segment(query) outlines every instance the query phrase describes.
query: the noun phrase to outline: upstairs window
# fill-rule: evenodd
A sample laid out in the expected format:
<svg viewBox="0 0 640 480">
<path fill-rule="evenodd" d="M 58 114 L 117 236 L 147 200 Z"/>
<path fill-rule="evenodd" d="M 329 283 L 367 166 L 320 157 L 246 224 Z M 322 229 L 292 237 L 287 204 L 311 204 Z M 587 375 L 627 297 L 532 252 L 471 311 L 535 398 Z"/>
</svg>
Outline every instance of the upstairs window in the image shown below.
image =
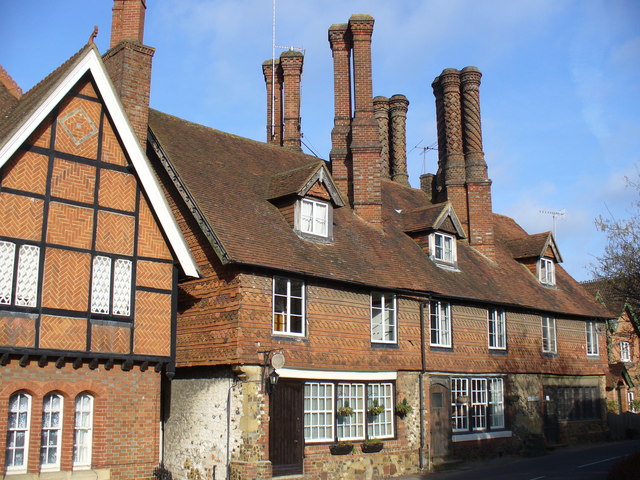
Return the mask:
<svg viewBox="0 0 640 480">
<path fill-rule="evenodd" d="M 430 343 L 432 346 L 451 347 L 451 311 L 449 303 L 438 301 L 430 301 Z"/>
<path fill-rule="evenodd" d="M 557 353 L 556 336 L 556 323 L 555 318 L 551 317 L 543 316 L 542 319 L 542 351 L 545 353 Z"/>
<path fill-rule="evenodd" d="M 553 286 L 556 284 L 555 275 L 555 266 L 554 261 L 548 258 L 543 257 L 539 261 L 538 267 L 539 279 L 540 282 L 545 285 Z"/>
<path fill-rule="evenodd" d="M 19 393 L 11 396 L 9 402 L 6 457 L 6 473 L 26 473 L 27 469 L 30 429 L 31 396 L 24 393 Z"/>
<path fill-rule="evenodd" d="M 25 244 L 18 246 L 14 243 L 6 241 L 0 241 L 0 305 L 11 305 L 23 307 L 36 307 L 37 303 L 40 250 L 38 246 Z"/>
<path fill-rule="evenodd" d="M 454 264 L 457 260 L 457 255 L 456 242 L 453 236 L 439 232 L 435 232 L 430 235 L 430 251 L 434 260 L 449 264 Z"/>
<path fill-rule="evenodd" d="M 623 362 L 631 362 L 630 343 L 626 341 L 621 341 L 620 344 L 620 361 Z"/>
<path fill-rule="evenodd" d="M 504 310 L 498 309 L 492 309 L 488 311 L 488 344 L 490 349 L 506 349 L 506 323 Z"/>
<path fill-rule="evenodd" d="M 99 314 L 130 317 L 131 311 L 132 275 L 132 261 L 118 258 L 114 261 L 109 257 L 97 255 L 93 259 L 92 278 L 91 303 L 91 312 Z"/>
<path fill-rule="evenodd" d="M 597 322 L 590 321 L 586 323 L 586 350 L 588 356 L 599 356 L 599 350 L 597 330 Z"/>
<path fill-rule="evenodd" d="M 371 338 L 372 342 L 389 343 L 396 343 L 397 339 L 396 331 L 397 327 L 396 316 L 396 296 L 392 294 L 372 293 L 371 296 Z"/>
<path fill-rule="evenodd" d="M 301 336 L 305 333 L 304 326 L 305 322 L 304 311 L 304 282 L 280 277 L 274 277 L 273 282 L 273 333 Z"/>
<path fill-rule="evenodd" d="M 300 203 L 300 230 L 302 233 L 314 235 L 326 238 L 329 234 L 329 230 L 328 226 L 329 222 L 329 207 L 327 203 L 306 198 L 303 198 Z"/>
<path fill-rule="evenodd" d="M 63 396 L 56 394 L 49 394 L 44 397 L 43 408 L 40 463 L 42 471 L 56 471 L 60 469 L 60 453 L 61 455 Z"/>
</svg>

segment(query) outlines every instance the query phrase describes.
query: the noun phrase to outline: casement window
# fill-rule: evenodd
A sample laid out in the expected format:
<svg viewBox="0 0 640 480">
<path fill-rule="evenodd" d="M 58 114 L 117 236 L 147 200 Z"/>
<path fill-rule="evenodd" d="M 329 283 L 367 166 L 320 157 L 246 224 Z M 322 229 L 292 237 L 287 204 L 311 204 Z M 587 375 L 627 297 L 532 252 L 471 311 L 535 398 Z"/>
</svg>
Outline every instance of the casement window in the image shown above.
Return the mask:
<svg viewBox="0 0 640 480">
<path fill-rule="evenodd" d="M 634 392 L 632 391 L 628 391 L 627 394 L 627 399 L 628 411 L 632 413 L 637 413 L 636 410 L 634 402 L 635 398 Z"/>
<path fill-rule="evenodd" d="M 589 320 L 586 324 L 586 351 L 588 356 L 598 356 L 599 354 L 598 336 L 597 331 L 597 323 Z"/>
<path fill-rule="evenodd" d="M 283 334 L 301 336 L 305 335 L 305 295 L 304 282 L 280 277 L 274 277 L 273 282 L 273 332 L 277 334 Z"/>
<path fill-rule="evenodd" d="M 553 260 L 548 258 L 542 257 L 538 263 L 538 267 L 539 281 L 543 284 L 552 286 L 556 284 L 555 275 L 555 265 Z"/>
<path fill-rule="evenodd" d="M 0 241 L 0 305 L 10 305 L 22 307 L 36 307 L 37 303 L 40 250 L 38 246 L 26 244 L 19 245 L 6 241 Z"/>
<path fill-rule="evenodd" d="M 430 301 L 430 343 L 432 346 L 451 347 L 451 311 L 450 304 L 446 302 L 436 301 Z"/>
<path fill-rule="evenodd" d="M 93 258 L 92 278 L 91 301 L 91 313 L 129 317 L 131 314 L 132 278 L 132 261 L 119 258 L 114 260 L 109 257 L 98 255 Z"/>
<path fill-rule="evenodd" d="M 620 361 L 623 362 L 630 362 L 631 360 L 630 343 L 626 341 L 621 341 L 620 344 Z"/>
<path fill-rule="evenodd" d="M 63 397 L 58 394 L 49 394 L 44 397 L 43 406 L 41 441 L 40 462 L 42 471 L 56 471 L 60 469 L 60 461 L 62 434 Z"/>
<path fill-rule="evenodd" d="M 435 260 L 450 264 L 457 262 L 457 250 L 455 238 L 454 236 L 438 232 L 435 232 L 429 235 L 430 251 L 432 256 Z"/>
<path fill-rule="evenodd" d="M 302 233 L 314 235 L 325 238 L 329 236 L 329 222 L 330 218 L 329 213 L 329 205 L 325 202 L 305 198 L 300 200 L 300 230 Z"/>
<path fill-rule="evenodd" d="M 396 296 L 392 294 L 384 294 L 375 292 L 371 294 L 371 341 L 383 343 L 397 343 Z"/>
<path fill-rule="evenodd" d="M 78 470 L 91 468 L 93 429 L 93 413 L 94 397 L 88 394 L 81 394 L 76 397 L 75 404 L 74 440 L 73 461 L 73 468 Z"/>
<path fill-rule="evenodd" d="M 554 317 L 543 316 L 541 320 L 542 324 L 542 351 L 545 353 L 557 353 L 556 334 L 556 322 Z"/>
<path fill-rule="evenodd" d="M 488 345 L 490 349 L 500 349 L 504 350 L 506 347 L 506 323 L 504 310 L 498 309 L 490 309 L 488 312 Z"/>
<path fill-rule="evenodd" d="M 562 421 L 575 421 L 597 419 L 601 418 L 601 399 L 599 393 L 599 388 L 595 386 L 545 386 L 544 389 L 545 396 L 556 400 L 558 419 Z"/>
<path fill-rule="evenodd" d="M 6 456 L 6 473 L 26 473 L 27 469 L 31 416 L 31 396 L 25 393 L 18 393 L 10 396 L 9 404 Z"/>
<path fill-rule="evenodd" d="M 306 382 L 304 386 L 304 434 L 306 443 L 338 441 L 361 440 L 368 438 L 392 438 L 394 434 L 393 412 L 394 404 L 394 391 L 392 383 L 342 382 Z M 369 411 L 375 406 L 380 412 L 374 415 Z"/>
<path fill-rule="evenodd" d="M 501 429 L 505 428 L 504 409 L 504 398 L 503 379 L 494 377 L 482 378 L 475 378 L 453 377 L 451 381 L 451 419 L 453 432 L 477 432 Z"/>
</svg>

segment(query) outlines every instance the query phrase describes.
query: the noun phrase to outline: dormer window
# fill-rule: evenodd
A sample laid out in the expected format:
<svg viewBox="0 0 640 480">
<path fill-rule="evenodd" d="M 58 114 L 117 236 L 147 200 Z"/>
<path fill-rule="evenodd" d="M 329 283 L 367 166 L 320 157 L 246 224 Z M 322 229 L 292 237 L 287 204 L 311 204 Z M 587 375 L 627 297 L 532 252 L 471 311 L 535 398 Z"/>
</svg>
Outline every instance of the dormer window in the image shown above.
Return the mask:
<svg viewBox="0 0 640 480">
<path fill-rule="evenodd" d="M 457 260 L 457 253 L 455 237 L 450 235 L 439 232 L 435 232 L 430 235 L 430 249 L 432 256 L 435 260 L 449 264 L 454 264 Z"/>
<path fill-rule="evenodd" d="M 305 234 L 309 234 L 327 238 L 328 234 L 329 206 L 327 203 L 307 198 L 303 198 L 300 202 L 300 231 Z"/>
<path fill-rule="evenodd" d="M 547 285 L 553 286 L 556 284 L 555 277 L 555 265 L 553 260 L 548 258 L 543 257 L 539 260 L 538 269 L 539 276 L 539 280 L 542 284 Z"/>
</svg>

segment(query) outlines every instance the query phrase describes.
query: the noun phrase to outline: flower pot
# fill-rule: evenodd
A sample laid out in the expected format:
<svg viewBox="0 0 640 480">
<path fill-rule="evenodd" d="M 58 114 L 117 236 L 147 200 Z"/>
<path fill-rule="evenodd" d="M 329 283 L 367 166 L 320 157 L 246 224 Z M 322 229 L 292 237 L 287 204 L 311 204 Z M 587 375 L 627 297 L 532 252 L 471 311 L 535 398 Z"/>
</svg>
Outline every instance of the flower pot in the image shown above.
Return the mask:
<svg viewBox="0 0 640 480">
<path fill-rule="evenodd" d="M 380 452 L 383 448 L 384 444 L 382 443 L 376 443 L 370 444 L 364 443 L 362 444 L 361 445 L 361 449 L 363 453 L 373 453 Z"/>
<path fill-rule="evenodd" d="M 346 455 L 351 453 L 353 449 L 353 445 L 351 444 L 336 444 L 334 445 L 330 445 L 329 449 L 332 455 Z"/>
</svg>

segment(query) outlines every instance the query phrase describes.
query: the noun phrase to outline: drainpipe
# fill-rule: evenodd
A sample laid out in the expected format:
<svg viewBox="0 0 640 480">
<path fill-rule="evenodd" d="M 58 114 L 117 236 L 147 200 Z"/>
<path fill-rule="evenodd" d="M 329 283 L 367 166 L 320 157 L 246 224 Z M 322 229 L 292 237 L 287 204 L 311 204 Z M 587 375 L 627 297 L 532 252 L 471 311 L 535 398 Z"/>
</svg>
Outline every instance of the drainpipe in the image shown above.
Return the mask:
<svg viewBox="0 0 640 480">
<path fill-rule="evenodd" d="M 420 431 L 419 462 L 420 471 L 424 470 L 425 464 L 424 458 L 425 444 L 425 439 L 426 435 L 424 423 L 424 407 L 425 403 L 424 394 L 424 379 L 427 370 L 426 365 L 425 332 L 425 306 L 428 310 L 432 296 L 428 296 L 427 302 L 420 305 L 420 328 L 421 350 L 421 372 L 419 378 L 419 409 L 420 413 L 419 417 Z M 429 464 L 430 462 L 430 453 L 429 455 Z"/>
</svg>

